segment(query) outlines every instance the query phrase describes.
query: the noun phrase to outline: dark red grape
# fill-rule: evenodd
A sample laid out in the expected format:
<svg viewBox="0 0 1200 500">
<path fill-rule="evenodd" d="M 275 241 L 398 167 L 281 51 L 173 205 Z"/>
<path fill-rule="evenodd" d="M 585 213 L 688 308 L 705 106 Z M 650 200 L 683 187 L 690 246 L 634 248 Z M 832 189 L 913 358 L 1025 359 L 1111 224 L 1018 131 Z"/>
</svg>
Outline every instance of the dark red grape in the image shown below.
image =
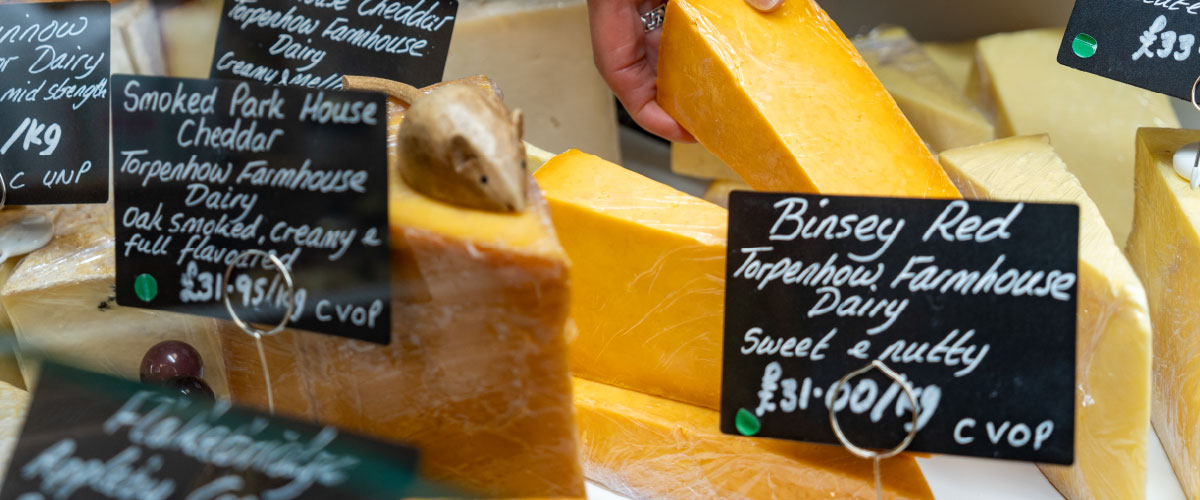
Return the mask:
<svg viewBox="0 0 1200 500">
<path fill-rule="evenodd" d="M 182 341 L 170 340 L 157 344 L 147 351 L 143 358 L 140 368 L 140 380 L 149 383 L 162 383 L 177 377 L 188 376 L 198 378 L 203 376 L 203 362 L 199 353 L 190 345 Z"/>
<path fill-rule="evenodd" d="M 198 396 L 210 399 L 214 399 L 214 394 L 211 388 L 200 378 L 189 376 L 182 376 L 171 379 L 165 383 L 167 387 L 180 393 L 186 396 Z"/>
</svg>

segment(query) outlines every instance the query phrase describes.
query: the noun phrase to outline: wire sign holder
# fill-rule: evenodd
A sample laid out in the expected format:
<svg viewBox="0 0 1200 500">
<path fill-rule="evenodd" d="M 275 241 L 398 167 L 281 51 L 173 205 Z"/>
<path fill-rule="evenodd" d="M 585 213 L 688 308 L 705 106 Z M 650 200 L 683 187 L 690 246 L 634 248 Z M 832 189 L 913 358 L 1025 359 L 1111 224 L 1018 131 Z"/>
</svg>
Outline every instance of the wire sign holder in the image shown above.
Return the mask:
<svg viewBox="0 0 1200 500">
<path fill-rule="evenodd" d="M 888 451 L 880 452 L 860 447 L 851 442 L 843 432 L 839 424 L 836 414 L 836 405 L 829 405 L 828 411 L 831 428 L 840 443 L 849 451 L 860 458 L 869 459 L 873 461 L 874 482 L 877 500 L 882 500 L 881 460 L 891 458 L 905 451 L 915 438 L 918 431 L 918 419 L 920 412 L 918 400 L 911 386 L 897 373 L 880 360 L 875 360 L 861 368 L 849 373 L 840 379 L 832 388 L 832 393 L 836 396 L 851 379 L 868 372 L 872 369 L 877 369 L 899 385 L 912 404 L 912 420 L 910 429 L 905 438 L 895 447 Z"/>
<path fill-rule="evenodd" d="M 285 284 L 285 291 L 281 299 L 286 301 L 287 306 L 282 320 L 270 330 L 261 330 L 241 319 L 235 311 L 227 293 L 222 294 L 224 305 L 231 318 L 241 330 L 255 339 L 265 379 L 269 411 L 272 416 L 275 412 L 270 377 L 264 350 L 262 344 L 262 337 L 275 335 L 283 331 L 287 327 L 295 308 L 294 294 L 295 286 L 291 272 L 283 262 L 276 255 L 257 249 L 242 251 L 225 269 L 223 282 L 228 288 L 235 267 L 243 261 L 255 256 L 263 257 L 269 260 L 282 276 Z"/>
</svg>

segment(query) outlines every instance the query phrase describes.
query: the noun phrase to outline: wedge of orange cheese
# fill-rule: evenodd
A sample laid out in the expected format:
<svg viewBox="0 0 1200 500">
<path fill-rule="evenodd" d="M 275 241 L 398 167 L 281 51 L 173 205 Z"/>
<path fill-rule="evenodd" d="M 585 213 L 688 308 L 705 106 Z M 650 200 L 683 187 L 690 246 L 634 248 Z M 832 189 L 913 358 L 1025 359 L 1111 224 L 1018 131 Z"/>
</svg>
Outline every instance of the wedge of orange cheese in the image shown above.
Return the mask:
<svg viewBox="0 0 1200 500">
<path fill-rule="evenodd" d="M 592 155 L 571 150 L 550 160 L 535 173 L 536 181 L 544 188 L 559 237 L 573 264 L 571 316 L 580 333 L 569 348 L 572 371 L 582 377 L 711 408 L 718 408 L 721 368 L 721 349 L 724 297 L 726 209 L 681 192 Z"/>
<path fill-rule="evenodd" d="M 1080 207 L 1077 332 L 1075 462 L 1072 466 L 1038 465 L 1053 485 L 1070 500 L 1144 498 L 1146 487 L 1147 436 L 1149 432 L 1151 376 L 1151 329 L 1145 290 L 1113 239 L 1099 209 L 1054 150 L 1045 135 L 1016 137 L 942 153 L 941 160 L 966 197 L 976 199 L 1072 203 Z"/>
<path fill-rule="evenodd" d="M 577 378 L 574 384 L 584 466 L 587 476 L 605 487 L 633 498 L 651 498 L 663 500 L 710 500 L 736 498 L 760 500 L 831 499 L 875 499 L 872 463 L 854 456 L 840 447 L 769 439 L 756 439 L 721 434 L 717 412 Z M 932 499 L 932 495 L 913 457 L 902 455 L 883 461 L 881 473 L 884 497 L 891 499 Z"/>
<path fill-rule="evenodd" d="M 658 62 L 658 103 L 751 186 L 760 190 L 955 198 L 959 194 L 894 101 L 847 38 L 822 9 L 812 0 L 787 1 L 774 12 L 763 14 L 743 2 L 728 0 L 673 0 L 668 3 Z"/>
</svg>

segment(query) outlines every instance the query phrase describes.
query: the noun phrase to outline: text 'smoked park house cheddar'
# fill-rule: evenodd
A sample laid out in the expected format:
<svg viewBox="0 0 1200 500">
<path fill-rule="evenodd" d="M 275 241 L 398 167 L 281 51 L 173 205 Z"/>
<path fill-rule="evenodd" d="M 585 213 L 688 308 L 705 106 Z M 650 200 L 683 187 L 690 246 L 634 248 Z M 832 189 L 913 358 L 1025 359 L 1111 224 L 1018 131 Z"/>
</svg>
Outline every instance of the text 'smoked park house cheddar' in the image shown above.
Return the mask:
<svg viewBox="0 0 1200 500">
<path fill-rule="evenodd" d="M 1192 190 L 1188 181 L 1175 173 L 1172 156 L 1183 146 L 1200 141 L 1200 131 L 1171 129 L 1140 129 L 1137 136 L 1135 216 L 1127 250 L 1130 261 L 1146 287 L 1154 332 L 1154 389 L 1151 416 L 1154 428 L 1188 498 L 1200 498 L 1200 360 L 1200 317 L 1195 308 L 1200 299 L 1200 191 Z"/>
<path fill-rule="evenodd" d="M 583 459 L 588 478 L 630 498 L 666 500 L 710 500 L 727 499 L 782 500 L 815 499 L 875 499 L 872 462 L 858 458 L 839 447 L 771 439 L 754 439 L 720 433 L 719 412 L 577 378 L 574 385 Z M 933 499 L 930 489 L 914 459 L 903 454 L 880 463 L 884 497 L 890 499 Z"/>
<path fill-rule="evenodd" d="M 658 103 L 712 152 L 735 170 L 749 184 L 759 190 L 943 198 L 955 198 L 959 194 L 893 100 L 848 39 L 813 0 L 789 0 L 772 13 L 761 13 L 744 2 L 725 0 L 673 0 L 668 3 L 658 59 Z"/>
<path fill-rule="evenodd" d="M 1126 258 L 1116 244 L 1097 207 L 1052 148 L 1045 135 L 1017 137 L 944 152 L 940 159 L 966 198 L 974 199 L 1063 203 L 1076 203 L 1080 208 L 1077 330 L 1075 460 L 1072 466 L 1038 465 L 1053 485 L 1070 500 L 1143 498 L 1146 490 L 1147 437 L 1149 433 L 1151 377 L 1151 330 L 1145 291 Z"/>
</svg>

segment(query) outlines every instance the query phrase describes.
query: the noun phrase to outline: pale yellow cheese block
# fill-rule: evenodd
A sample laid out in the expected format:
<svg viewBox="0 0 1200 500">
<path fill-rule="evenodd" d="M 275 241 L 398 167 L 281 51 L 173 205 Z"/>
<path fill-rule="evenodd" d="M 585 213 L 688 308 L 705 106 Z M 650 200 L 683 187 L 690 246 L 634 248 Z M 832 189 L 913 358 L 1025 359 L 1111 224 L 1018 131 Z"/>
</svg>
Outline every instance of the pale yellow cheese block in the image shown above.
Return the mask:
<svg viewBox="0 0 1200 500">
<path fill-rule="evenodd" d="M 163 41 L 166 51 L 167 74 L 170 76 L 192 78 L 208 78 L 213 60 L 219 20 L 224 0 L 195 0 L 159 10 Z"/>
<path fill-rule="evenodd" d="M 8 468 L 11 457 L 15 449 L 30 401 L 30 396 L 27 391 L 4 382 L 0 382 L 0 486 L 2 486 L 4 475 Z"/>
<path fill-rule="evenodd" d="M 589 479 L 631 498 L 663 500 L 695 500 L 738 499 L 761 500 L 834 499 L 874 499 L 872 463 L 835 446 L 726 435 L 719 431 L 719 412 L 581 379 L 575 379 L 574 390 L 585 472 Z M 881 462 L 884 498 L 893 499 L 933 498 L 915 459 L 905 454 Z"/>
<path fill-rule="evenodd" d="M 753 191 L 753 188 L 744 182 L 739 180 L 732 181 L 726 180 L 714 180 L 707 189 L 704 195 L 705 200 L 725 208 L 729 207 L 729 196 L 731 192 L 736 190 Z"/>
<path fill-rule="evenodd" d="M 975 40 L 960 42 L 928 42 L 920 44 L 927 56 L 937 65 L 953 84 L 955 89 L 964 94 L 966 93 L 973 66 L 976 44 Z"/>
<path fill-rule="evenodd" d="M 995 138 L 994 128 L 981 112 L 956 88 L 954 84 L 903 28 L 886 28 L 873 31 L 870 35 L 856 39 L 854 43 L 872 70 L 884 85 L 917 132 L 934 152 L 986 142 Z"/>
<path fill-rule="evenodd" d="M 1135 217 L 1127 251 L 1131 263 L 1145 284 L 1154 328 L 1154 390 L 1151 416 L 1154 427 L 1184 491 L 1189 498 L 1200 498 L 1200 358 L 1200 317 L 1195 308 L 1200 298 L 1200 191 L 1193 191 L 1186 180 L 1176 174 L 1173 168 L 1173 154 L 1183 145 L 1200 141 L 1200 131 L 1171 129 L 1141 129 L 1138 134 L 1137 148 Z"/>
<path fill-rule="evenodd" d="M 742 181 L 741 177 L 729 166 L 699 143 L 671 143 L 671 171 L 678 174 L 696 178 L 738 181 Z"/>
<path fill-rule="evenodd" d="M 1063 29 L 1041 29 L 985 37 L 978 40 L 976 74 L 972 82 L 973 92 L 983 108 L 994 115 L 998 137 L 1048 133 L 1058 152 L 1099 208 L 1119 245 L 1124 245 L 1132 223 L 1134 190 L 1133 185 L 1134 136 L 1138 127 L 1178 127 L 1179 123 L 1167 97 L 1060 65 L 1056 59 L 1063 33 Z"/>
<path fill-rule="evenodd" d="M 1098 209 L 1043 135 L 1011 138 L 943 153 L 940 160 L 966 199 L 976 199 L 1072 203 L 1080 205 L 1080 225 L 1077 335 L 1075 461 L 1074 466 L 1038 465 L 1054 486 L 1070 500 L 1143 498 L 1146 488 L 1146 439 L 1149 429 L 1151 373 L 1151 332 L 1145 290 L 1113 239 Z"/>
</svg>

